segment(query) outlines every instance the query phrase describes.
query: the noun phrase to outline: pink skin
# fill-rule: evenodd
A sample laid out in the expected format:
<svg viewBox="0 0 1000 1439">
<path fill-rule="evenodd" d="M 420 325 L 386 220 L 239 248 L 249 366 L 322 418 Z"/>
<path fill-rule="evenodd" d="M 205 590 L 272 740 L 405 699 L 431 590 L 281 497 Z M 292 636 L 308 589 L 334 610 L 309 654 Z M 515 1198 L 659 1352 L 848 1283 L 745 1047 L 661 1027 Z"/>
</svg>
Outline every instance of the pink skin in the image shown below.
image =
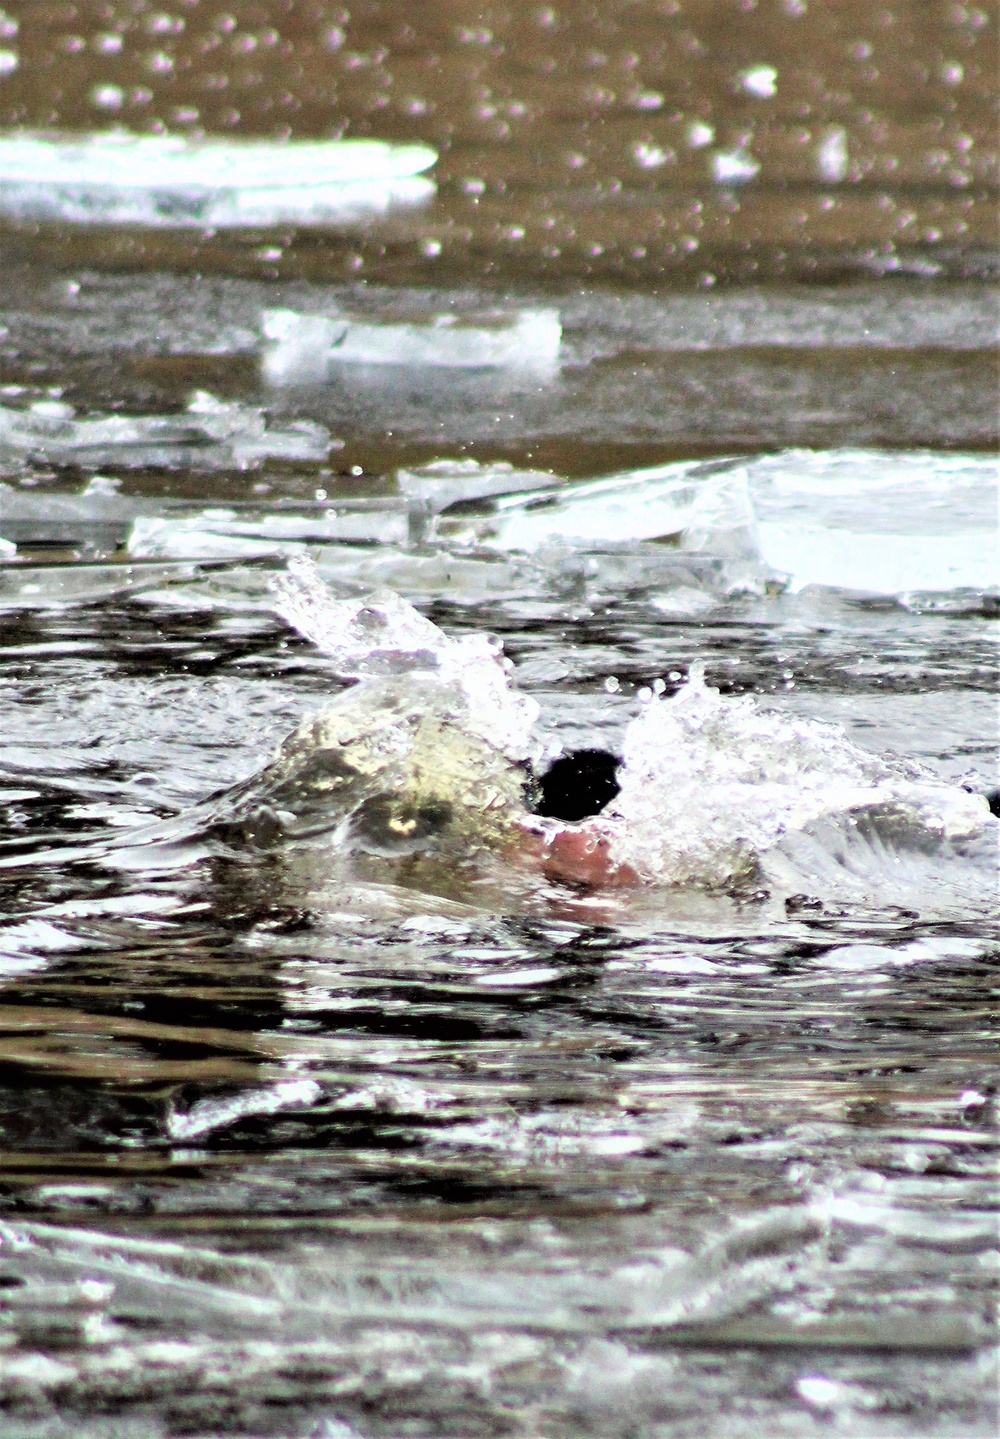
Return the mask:
<svg viewBox="0 0 1000 1439">
<path fill-rule="evenodd" d="M 576 824 L 567 824 L 553 831 L 548 827 L 542 832 L 527 825 L 521 827 L 526 842 L 519 847 L 519 854 L 539 864 L 547 878 L 597 889 L 639 886 L 641 879 L 629 864 L 615 862 L 612 858 L 610 841 L 584 822 Z"/>
</svg>

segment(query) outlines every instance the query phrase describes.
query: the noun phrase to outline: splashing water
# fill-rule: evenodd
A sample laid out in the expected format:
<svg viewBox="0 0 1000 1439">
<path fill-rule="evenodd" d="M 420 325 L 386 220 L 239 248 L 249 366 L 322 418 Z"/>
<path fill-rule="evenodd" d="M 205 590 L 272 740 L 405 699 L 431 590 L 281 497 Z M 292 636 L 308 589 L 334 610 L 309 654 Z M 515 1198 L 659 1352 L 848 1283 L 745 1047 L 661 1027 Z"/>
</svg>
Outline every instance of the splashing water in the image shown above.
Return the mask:
<svg viewBox="0 0 1000 1439">
<path fill-rule="evenodd" d="M 446 832 L 456 855 L 510 845 L 515 825 L 551 841 L 576 836 L 583 845 L 608 845 L 608 873 L 632 873 L 644 884 L 747 889 L 766 877 L 766 856 L 787 836 L 824 821 L 856 828 L 860 815 L 904 816 L 919 845 L 934 849 L 979 837 L 994 828 L 985 798 L 944 783 L 914 764 L 883 759 L 849 742 L 838 725 L 762 710 L 750 697 L 728 698 L 705 683 L 703 665 L 694 664 L 688 681 L 673 698 L 647 700 L 625 731 L 618 794 L 600 816 L 571 825 L 528 815 L 523 763 L 541 758 L 542 747 L 534 732 L 540 706 L 512 688 L 495 643 L 479 633 L 453 640 L 392 591 L 335 600 L 308 559 L 294 559 L 273 586 L 281 615 L 332 659 L 340 677 L 361 682 L 301 724 L 263 773 L 236 791 L 228 816 L 256 840 L 274 838 L 274 816 L 284 837 L 333 839 L 335 846 L 389 857 L 438 845 Z M 784 854 L 771 879 L 785 893 L 808 886 Z M 827 886 L 837 890 L 836 873 L 827 876 Z"/>
<path fill-rule="evenodd" d="M 360 599 L 333 600 L 312 561 L 298 557 L 290 562 L 286 575 L 274 583 L 279 615 L 333 659 L 339 673 L 346 679 L 430 672 L 444 685 L 457 690 L 465 728 L 514 762 L 530 759 L 536 751 L 530 734 L 539 712 L 537 703 L 512 689 L 503 663 L 500 643 L 480 633 L 452 639 L 397 594 L 386 589 Z"/>
<path fill-rule="evenodd" d="M 703 666 L 694 665 L 688 684 L 671 700 L 651 700 L 626 732 L 619 794 L 597 824 L 610 838 L 615 859 L 650 880 L 718 886 L 755 875 L 761 856 L 788 831 L 803 829 L 815 820 L 893 804 L 904 807 L 924 831 L 949 839 L 971 836 L 991 823 L 985 798 L 942 783 L 912 764 L 892 764 L 848 742 L 839 726 L 762 711 L 750 697 L 726 698 L 705 683 Z"/>
</svg>

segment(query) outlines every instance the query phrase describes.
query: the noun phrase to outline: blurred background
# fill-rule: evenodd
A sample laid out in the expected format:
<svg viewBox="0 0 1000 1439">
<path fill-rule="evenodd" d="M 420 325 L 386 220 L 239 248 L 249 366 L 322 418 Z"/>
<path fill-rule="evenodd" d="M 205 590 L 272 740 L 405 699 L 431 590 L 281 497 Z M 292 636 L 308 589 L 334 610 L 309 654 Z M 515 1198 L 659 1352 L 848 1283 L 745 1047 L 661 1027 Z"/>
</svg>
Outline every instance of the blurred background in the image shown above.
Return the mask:
<svg viewBox="0 0 1000 1439">
<path fill-rule="evenodd" d="M 563 0 L 557 4 L 370 0 L 348 5 L 289 0 L 63 3 L 10 4 L 0 21 L 0 125 L 75 130 L 122 126 L 135 131 L 278 137 L 372 136 L 424 140 L 438 149 L 439 200 L 429 209 L 338 244 L 297 241 L 240 251 L 243 269 L 282 275 L 412 277 L 436 284 L 455 275 L 603 279 L 700 285 L 777 275 L 803 278 L 900 271 L 918 275 L 983 275 L 995 259 L 997 25 L 994 6 L 948 0 Z M 150 249 L 134 239 L 104 242 L 107 258 L 138 263 Z M 211 264 L 212 243 L 200 242 L 199 264 Z"/>
</svg>

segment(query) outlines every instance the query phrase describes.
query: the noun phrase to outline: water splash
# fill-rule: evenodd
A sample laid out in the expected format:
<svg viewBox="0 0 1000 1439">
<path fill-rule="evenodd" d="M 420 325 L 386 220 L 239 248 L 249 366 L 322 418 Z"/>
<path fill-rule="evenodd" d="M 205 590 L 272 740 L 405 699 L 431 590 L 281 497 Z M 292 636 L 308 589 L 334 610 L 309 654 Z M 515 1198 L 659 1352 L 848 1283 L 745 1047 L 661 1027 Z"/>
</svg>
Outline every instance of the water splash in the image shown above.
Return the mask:
<svg viewBox="0 0 1000 1439">
<path fill-rule="evenodd" d="M 790 831 L 801 831 L 818 819 L 849 816 L 881 806 L 900 806 L 922 834 L 950 841 L 968 838 L 992 826 L 985 798 L 939 781 L 913 764 L 893 764 L 848 742 L 839 726 L 763 710 L 749 697 L 729 698 L 705 683 L 703 668 L 695 665 L 687 685 L 672 699 L 651 699 L 626 731 L 619 793 L 593 826 L 610 839 L 614 858 L 652 882 L 722 886 L 756 877 L 762 856 Z"/>
</svg>

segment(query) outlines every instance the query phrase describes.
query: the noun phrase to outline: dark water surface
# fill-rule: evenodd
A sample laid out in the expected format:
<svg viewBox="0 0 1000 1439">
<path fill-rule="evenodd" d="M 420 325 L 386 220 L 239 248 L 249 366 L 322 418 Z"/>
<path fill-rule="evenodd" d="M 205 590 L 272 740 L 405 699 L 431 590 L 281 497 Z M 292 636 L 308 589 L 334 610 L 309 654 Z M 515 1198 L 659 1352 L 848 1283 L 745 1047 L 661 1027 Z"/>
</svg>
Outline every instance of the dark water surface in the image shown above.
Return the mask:
<svg viewBox="0 0 1000 1439">
<path fill-rule="evenodd" d="M 496 633 L 554 749 L 619 748 L 645 688 L 675 693 L 699 658 L 712 685 L 797 718 L 839 721 L 851 741 L 983 794 L 997 789 L 996 584 L 960 570 L 991 532 L 978 484 L 996 444 L 996 12 L 990 5 L 747 0 L 742 4 L 178 4 L 9 4 L 0 17 L 0 125 L 421 140 L 440 151 L 429 205 L 339 229 L 201 231 L 7 224 L 3 230 L 1 481 L 0 671 L 0 1431 L 14 1439 L 248 1435 L 330 1439 L 447 1435 L 984 1439 L 996 1433 L 996 923 L 943 848 L 863 835 L 851 863 L 864 894 L 668 888 L 592 892 L 493 863 L 465 873 L 422 857 L 343 863 L 320 846 L 239 852 L 178 815 L 261 770 L 282 738 L 343 684 L 333 660 L 278 619 L 267 581 L 305 550 L 339 594 L 390 585 L 451 634 Z M 437 458 L 496 460 L 579 479 L 630 467 L 789 450 L 836 452 L 841 470 L 781 458 L 762 525 L 798 526 L 802 583 L 728 582 L 727 559 L 643 532 L 561 537 L 527 554 L 496 540 L 497 511 L 471 502 L 434 522 L 401 495 L 395 470 Z M 261 311 L 454 314 L 556 308 L 564 331 L 557 373 L 342 366 L 322 382 L 270 389 L 260 375 Z M 196 389 L 236 406 L 210 435 L 188 401 Z M 133 431 L 84 440 L 75 418 L 131 417 Z M 717 167 L 732 155 L 761 167 L 737 182 Z M 864 558 L 882 535 L 885 569 Z M 157 822 L 159 840 L 124 842 Z"/>
</svg>

